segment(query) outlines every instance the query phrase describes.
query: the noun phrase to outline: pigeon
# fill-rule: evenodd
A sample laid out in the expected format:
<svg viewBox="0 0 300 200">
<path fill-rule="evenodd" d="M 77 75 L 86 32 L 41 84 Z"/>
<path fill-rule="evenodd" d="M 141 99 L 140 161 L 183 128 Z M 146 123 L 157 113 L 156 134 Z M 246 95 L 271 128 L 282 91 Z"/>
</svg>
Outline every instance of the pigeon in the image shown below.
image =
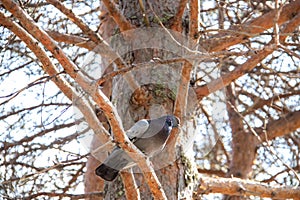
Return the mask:
<svg viewBox="0 0 300 200">
<path fill-rule="evenodd" d="M 179 119 L 173 115 L 167 115 L 156 119 L 149 120 L 143 119 L 135 123 L 126 133 L 128 137 L 138 149 L 142 151 L 149 158 L 160 152 L 164 147 L 169 136 L 171 132 L 172 128 L 179 126 Z M 113 181 L 117 176 L 120 170 L 131 167 L 134 163 L 128 154 L 119 147 L 115 147 L 112 152 L 107 158 L 100 166 L 96 168 L 95 173 L 102 178 L 107 181 Z"/>
</svg>

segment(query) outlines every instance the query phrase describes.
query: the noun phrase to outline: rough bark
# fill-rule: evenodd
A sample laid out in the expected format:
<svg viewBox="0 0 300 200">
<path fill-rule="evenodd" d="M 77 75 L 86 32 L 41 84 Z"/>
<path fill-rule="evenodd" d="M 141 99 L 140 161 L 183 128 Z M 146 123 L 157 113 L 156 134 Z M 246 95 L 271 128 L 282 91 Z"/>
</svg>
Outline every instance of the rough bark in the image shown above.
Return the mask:
<svg viewBox="0 0 300 200">
<path fill-rule="evenodd" d="M 120 93 L 132 95 L 128 97 L 124 96 L 117 101 L 117 106 L 122 119 L 123 119 L 123 126 L 127 129 L 136 121 L 143 118 L 149 118 L 153 108 L 155 109 L 155 105 L 162 105 L 159 109 L 163 109 L 166 113 L 172 113 L 174 109 L 174 95 L 171 90 L 167 88 L 163 89 L 160 85 L 143 85 L 149 78 L 158 73 L 155 68 L 152 71 L 146 70 L 146 74 L 132 73 L 136 83 L 134 87 L 123 88 L 127 83 L 120 84 L 113 92 L 116 98 Z M 129 22 L 138 27 L 144 26 L 143 20 L 146 18 L 150 26 L 158 26 L 157 16 L 166 27 L 170 26 L 172 22 L 168 17 L 175 16 L 179 2 L 175 1 L 165 2 L 149 1 L 144 7 L 146 14 L 143 18 L 141 12 L 135 12 L 142 6 L 136 1 L 125 2 L 119 1 L 118 4 L 119 11 L 122 10 L 122 15 L 129 19 L 133 19 Z M 185 189 L 184 172 L 184 162 L 180 161 L 180 155 L 175 155 L 179 160 L 172 159 L 170 164 L 166 166 L 153 166 L 157 169 L 156 174 L 168 199 L 177 199 L 180 191 Z M 123 24 L 119 27 L 122 32 L 131 28 L 125 18 L 122 18 L 111 1 L 103 1 L 106 7 L 102 7 L 100 18 L 102 19 L 101 28 L 101 34 L 104 38 L 109 37 L 108 33 L 113 33 L 115 28 L 114 24 Z M 106 183 L 106 199 L 122 199 L 126 196 L 128 199 L 131 195 L 127 192 L 131 188 L 126 188 L 126 178 L 130 178 L 125 171 L 122 175 L 123 181 L 119 178 L 112 183 Z M 134 59 L 134 64 L 148 62 L 154 57 L 165 57 L 168 53 L 158 50 L 139 50 L 123 55 L 123 59 L 128 60 L 125 62 L 132 62 Z M 135 176 L 141 199 L 151 199 L 151 193 L 147 184 L 143 176 L 138 172 Z M 191 66 L 189 66 L 184 79 L 184 90 L 188 90 L 190 71 L 191 73 Z M 173 146 L 172 154 L 180 154 L 180 151 L 175 151 L 176 136 L 173 142 L 169 142 L 168 146 Z M 159 164 L 159 160 L 169 159 L 171 153 L 166 150 L 162 158 L 155 158 Z M 169 74 L 160 74 L 160 76 L 165 76 L 167 82 Z M 177 107 L 177 112 L 181 115 L 181 108 Z M 94 179 L 90 173 L 86 179 Z M 89 163 L 97 162 L 90 158 Z M 185 100 L 181 98 L 180 102 L 185 104 Z M 101 185 L 101 181 L 93 183 Z M 187 93 L 181 95 L 184 99 Z M 130 102 L 123 100 L 130 99 Z M 159 116 L 150 116 L 154 118 Z M 89 191 L 94 190 L 91 187 Z M 123 187 L 122 181 L 125 182 Z M 85 186 L 90 187 L 87 183 Z M 146 92 L 148 96 L 144 96 Z M 122 9 L 123 6 L 127 8 Z M 124 185 L 126 193 L 124 192 Z M 127 109 L 129 105 L 129 111 Z"/>
</svg>

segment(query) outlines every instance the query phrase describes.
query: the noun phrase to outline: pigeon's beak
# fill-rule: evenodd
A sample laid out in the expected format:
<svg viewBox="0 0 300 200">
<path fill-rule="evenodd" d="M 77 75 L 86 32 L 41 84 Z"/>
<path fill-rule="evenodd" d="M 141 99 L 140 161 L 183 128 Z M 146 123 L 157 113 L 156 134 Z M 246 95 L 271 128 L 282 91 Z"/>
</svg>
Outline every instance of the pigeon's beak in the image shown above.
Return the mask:
<svg viewBox="0 0 300 200">
<path fill-rule="evenodd" d="M 173 127 L 177 127 L 180 126 L 180 122 L 179 118 L 175 117 L 173 119 Z"/>
</svg>

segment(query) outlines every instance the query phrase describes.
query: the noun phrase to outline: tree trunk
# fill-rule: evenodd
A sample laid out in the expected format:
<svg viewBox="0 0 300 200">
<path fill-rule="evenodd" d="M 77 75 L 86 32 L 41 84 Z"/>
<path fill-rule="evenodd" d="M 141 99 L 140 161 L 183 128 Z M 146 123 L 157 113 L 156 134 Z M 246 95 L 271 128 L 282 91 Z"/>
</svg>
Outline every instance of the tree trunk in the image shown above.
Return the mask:
<svg viewBox="0 0 300 200">
<path fill-rule="evenodd" d="M 124 129 L 127 130 L 137 121 L 144 118 L 154 118 L 174 112 L 175 96 L 181 76 L 181 72 L 182 66 L 176 66 L 177 70 L 174 71 L 172 67 L 161 65 L 157 67 L 147 66 L 155 56 L 162 59 L 173 57 L 173 53 L 158 49 L 138 49 L 140 50 L 128 51 L 125 55 L 121 55 L 127 64 L 139 66 L 146 63 L 141 69 L 134 70 L 130 72 L 134 79 L 133 84 L 128 83 L 128 79 L 124 76 L 113 81 L 112 92 L 112 101 L 116 106 L 123 123 Z M 184 156 L 183 148 L 175 147 L 176 140 L 172 140 L 160 155 L 152 159 L 156 174 L 168 199 L 174 199 L 183 198 L 188 199 L 192 197 L 194 184 L 198 182 L 195 175 L 197 171 L 193 162 L 189 161 L 189 156 Z M 118 7 L 122 13 L 131 23 L 137 27 L 159 27 L 159 21 L 163 23 L 166 28 L 169 28 L 176 13 L 180 1 L 166 0 L 168 1 L 152 1 L 152 0 L 141 6 L 138 1 L 118 1 Z M 95 164 L 100 162 L 91 157 L 88 162 L 85 184 L 86 191 L 92 192 L 101 189 L 105 194 L 105 199 L 126 199 L 125 195 L 124 186 L 121 177 L 128 177 L 126 176 L 120 176 L 111 183 L 106 182 L 104 187 L 102 186 L 103 182 L 94 177 Z M 100 29 L 101 33 L 104 38 L 108 38 L 114 33 L 119 33 L 114 22 L 103 5 L 100 17 L 102 21 Z M 141 199 L 152 199 L 150 191 L 141 173 L 134 173 L 137 186 L 139 189 Z M 137 167 L 134 167 L 132 171 L 137 172 Z M 92 180 L 94 184 L 86 184 Z M 119 49 L 125 46 L 113 47 Z M 169 82 L 176 83 L 174 87 Z M 189 174 L 184 173 L 189 170 Z M 143 6 L 145 10 L 141 11 Z M 156 14 L 159 19 L 154 15 Z"/>
<path fill-rule="evenodd" d="M 227 107 L 230 125 L 232 133 L 232 156 L 229 170 L 226 177 L 237 177 L 243 179 L 248 179 L 252 171 L 252 167 L 256 154 L 256 144 L 257 140 L 255 136 L 249 131 L 245 130 L 242 117 L 241 117 L 236 109 L 236 100 L 237 96 L 234 90 L 234 83 L 226 87 Z M 225 199 L 248 199 L 240 196 L 225 196 L 224 200 Z"/>
</svg>

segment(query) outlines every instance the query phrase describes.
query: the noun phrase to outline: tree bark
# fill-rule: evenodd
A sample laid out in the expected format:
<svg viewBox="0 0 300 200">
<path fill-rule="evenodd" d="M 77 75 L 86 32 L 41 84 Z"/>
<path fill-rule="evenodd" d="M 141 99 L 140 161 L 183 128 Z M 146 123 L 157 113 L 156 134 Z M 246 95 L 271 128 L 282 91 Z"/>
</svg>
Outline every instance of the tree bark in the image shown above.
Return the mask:
<svg viewBox="0 0 300 200">
<path fill-rule="evenodd" d="M 122 119 L 125 130 L 131 127 L 134 122 L 143 118 L 156 117 L 153 114 L 156 105 L 160 105 L 159 109 L 163 109 L 166 115 L 174 112 L 174 95 L 169 87 L 162 89 L 160 85 L 152 84 L 146 84 L 150 77 L 155 82 L 159 82 L 160 80 L 155 81 L 155 76 L 166 77 L 162 79 L 166 84 L 170 79 L 170 74 L 163 74 L 162 70 L 155 69 L 146 70 L 141 74 L 132 72 L 136 86 L 130 87 L 127 82 L 114 81 L 113 89 L 112 100 L 117 102 L 118 111 Z M 179 1 L 148 1 L 146 5 L 142 5 L 137 1 L 118 1 L 118 10 L 114 6 L 115 4 L 110 1 L 103 1 L 105 7 L 102 4 L 100 18 L 102 21 L 100 29 L 103 38 L 109 38 L 111 33 L 118 33 L 116 25 L 117 23 L 121 32 L 135 27 L 152 26 L 158 26 L 159 19 L 167 28 L 171 26 L 179 5 Z M 191 166 L 186 156 L 183 161 L 180 149 L 175 149 L 176 138 L 167 144 L 173 150 L 166 149 L 161 153 L 162 157 L 158 157 L 151 160 L 156 160 L 153 164 L 156 170 L 156 174 L 168 199 L 177 199 L 181 194 L 183 198 L 192 196 L 192 188 L 186 189 L 188 184 L 185 180 L 185 170 Z M 120 177 L 111 183 L 106 183 L 104 187 L 105 188 L 105 199 L 121 199 L 130 198 L 130 194 L 126 191 L 134 189 L 126 186 L 128 177 L 131 183 L 131 176 L 126 175 L 127 172 L 122 172 L 122 180 Z M 169 53 L 162 50 L 151 49 L 145 50 L 141 49 L 122 55 L 123 59 L 128 63 L 137 65 L 141 63 L 149 62 L 154 57 L 164 58 L 169 57 Z M 142 174 L 140 173 L 134 173 L 138 190 L 139 190 L 141 199 L 152 199 L 150 190 Z M 102 181 L 95 181 L 92 186 L 85 183 L 86 191 L 94 191 L 102 187 Z M 185 86 L 183 89 L 188 90 L 191 66 L 189 70 L 185 70 Z M 96 180 L 91 172 L 95 169 L 89 168 L 85 177 L 87 183 L 92 180 Z M 161 160 L 169 160 L 174 157 L 179 159 L 172 159 L 166 166 L 157 166 Z M 91 157 L 88 162 L 89 166 L 94 166 L 99 162 Z M 144 93 L 150 95 L 149 99 L 145 98 Z M 188 181 L 197 182 L 195 178 Z M 168 98 L 162 98 L 161 93 Z M 118 12 L 122 11 L 122 17 Z M 174 76 L 179 78 L 180 74 Z M 128 25 L 129 21 L 133 26 Z M 195 169 L 193 173 L 198 173 Z M 182 94 L 183 98 L 186 94 Z M 120 94 L 123 94 L 120 99 Z M 163 113 L 159 112 L 160 116 Z M 132 99 L 129 101 L 125 100 Z"/>
</svg>

